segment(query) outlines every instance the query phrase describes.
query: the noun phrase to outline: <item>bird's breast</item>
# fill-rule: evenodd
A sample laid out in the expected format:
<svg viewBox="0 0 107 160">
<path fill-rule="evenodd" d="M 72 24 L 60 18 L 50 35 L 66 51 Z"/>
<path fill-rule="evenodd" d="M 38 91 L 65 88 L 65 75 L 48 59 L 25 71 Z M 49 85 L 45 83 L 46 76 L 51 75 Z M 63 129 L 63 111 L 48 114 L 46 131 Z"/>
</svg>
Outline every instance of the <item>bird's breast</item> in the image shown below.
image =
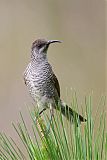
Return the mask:
<svg viewBox="0 0 107 160">
<path fill-rule="evenodd" d="M 50 97 L 52 97 L 54 93 L 54 88 L 52 82 L 51 84 L 52 73 L 53 73 L 50 66 L 46 65 L 36 66 L 38 67 L 32 68 L 32 67 L 30 64 L 26 69 L 24 73 L 24 77 L 25 83 L 27 86 L 31 95 L 34 99 L 37 99 L 37 97 L 40 98 L 45 95 L 45 96 Z"/>
</svg>

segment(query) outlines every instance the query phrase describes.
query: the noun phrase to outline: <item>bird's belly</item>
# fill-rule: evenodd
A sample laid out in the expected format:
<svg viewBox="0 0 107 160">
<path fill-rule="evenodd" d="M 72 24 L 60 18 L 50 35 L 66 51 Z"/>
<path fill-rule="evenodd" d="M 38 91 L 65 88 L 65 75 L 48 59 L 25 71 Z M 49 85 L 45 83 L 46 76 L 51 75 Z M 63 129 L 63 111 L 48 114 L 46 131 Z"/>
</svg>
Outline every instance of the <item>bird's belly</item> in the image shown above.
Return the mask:
<svg viewBox="0 0 107 160">
<path fill-rule="evenodd" d="M 54 98 L 54 97 L 56 93 L 56 92 L 55 88 L 51 82 L 51 75 L 49 73 L 45 72 L 35 72 L 35 74 L 31 73 L 27 74 L 26 77 L 26 84 L 30 93 L 32 97 L 35 101 L 39 101 L 42 100 L 42 96 L 44 100 L 44 102 L 46 98 L 50 99 Z"/>
<path fill-rule="evenodd" d="M 29 87 L 29 91 L 32 97 L 36 100 L 37 99 L 41 99 L 41 97 L 45 97 L 44 96 L 48 98 L 53 98 L 55 93 L 54 92 L 54 88 L 50 86 L 43 84 L 39 85 L 41 84 L 35 84 L 34 86 L 33 82 L 31 82 L 33 83 L 28 86 Z"/>
<path fill-rule="evenodd" d="M 43 93 L 38 84 L 36 84 L 32 81 L 30 81 L 32 80 L 28 81 L 27 87 L 28 87 L 29 92 L 34 100 L 37 101 L 41 99 Z"/>
<path fill-rule="evenodd" d="M 40 110 L 44 108 L 49 108 L 51 103 L 52 104 L 54 103 L 54 99 L 53 96 L 54 95 L 50 96 L 52 94 L 49 93 L 48 95 L 48 92 L 46 88 L 43 88 L 42 84 L 41 86 L 36 84 L 35 86 L 33 82 L 31 83 L 30 83 L 28 87 L 29 87 L 29 92 L 31 96 L 38 106 L 38 107 Z"/>
</svg>

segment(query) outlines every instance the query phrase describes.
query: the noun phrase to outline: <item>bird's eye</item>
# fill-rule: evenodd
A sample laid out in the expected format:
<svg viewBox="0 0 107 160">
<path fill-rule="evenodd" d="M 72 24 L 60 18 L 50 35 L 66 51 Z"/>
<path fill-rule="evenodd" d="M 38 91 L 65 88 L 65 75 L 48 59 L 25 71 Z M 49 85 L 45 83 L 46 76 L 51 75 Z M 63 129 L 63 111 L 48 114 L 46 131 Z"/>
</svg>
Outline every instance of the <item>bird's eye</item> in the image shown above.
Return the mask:
<svg viewBox="0 0 107 160">
<path fill-rule="evenodd" d="M 39 43 L 38 48 L 42 48 L 44 45 L 45 44 L 40 44 Z"/>
</svg>

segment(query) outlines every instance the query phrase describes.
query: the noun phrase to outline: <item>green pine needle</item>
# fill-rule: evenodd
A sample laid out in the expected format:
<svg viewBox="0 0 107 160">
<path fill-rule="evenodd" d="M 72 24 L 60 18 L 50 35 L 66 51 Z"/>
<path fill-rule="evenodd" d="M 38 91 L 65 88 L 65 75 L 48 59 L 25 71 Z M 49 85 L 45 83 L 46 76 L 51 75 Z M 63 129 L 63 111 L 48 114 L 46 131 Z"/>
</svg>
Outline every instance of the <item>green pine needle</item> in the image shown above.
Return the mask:
<svg viewBox="0 0 107 160">
<path fill-rule="evenodd" d="M 44 112 L 43 117 L 39 117 L 35 106 L 34 111 L 28 111 L 30 112 L 30 116 L 32 120 L 32 125 L 31 123 L 33 135 L 32 137 L 31 135 L 24 120 L 22 113 L 20 113 L 21 121 L 17 124 L 13 124 L 13 126 L 23 145 L 23 147 L 27 154 L 24 154 L 22 150 L 11 137 L 9 138 L 4 133 L 0 133 L 0 160 L 28 160 L 26 159 L 33 160 L 106 160 L 107 158 L 107 134 L 105 116 L 105 97 L 101 97 L 101 99 L 97 109 L 96 113 L 93 118 L 92 115 L 93 112 L 92 107 L 93 109 L 92 102 L 92 97 L 90 96 L 86 98 L 85 99 L 86 117 L 84 117 L 88 120 L 84 123 L 80 124 L 79 123 L 77 128 L 77 124 L 78 119 L 76 117 L 75 122 L 77 123 L 72 124 L 67 119 L 63 117 L 60 111 L 55 111 L 55 115 L 52 121 L 50 128 L 50 132 L 48 134 L 47 131 L 47 126 L 49 123 L 49 116 L 45 113 Z M 77 100 L 76 95 L 75 95 L 72 100 L 72 108 L 76 110 L 78 110 L 79 106 Z M 104 108 L 103 109 L 102 113 L 101 111 L 99 112 L 100 108 Z"/>
</svg>

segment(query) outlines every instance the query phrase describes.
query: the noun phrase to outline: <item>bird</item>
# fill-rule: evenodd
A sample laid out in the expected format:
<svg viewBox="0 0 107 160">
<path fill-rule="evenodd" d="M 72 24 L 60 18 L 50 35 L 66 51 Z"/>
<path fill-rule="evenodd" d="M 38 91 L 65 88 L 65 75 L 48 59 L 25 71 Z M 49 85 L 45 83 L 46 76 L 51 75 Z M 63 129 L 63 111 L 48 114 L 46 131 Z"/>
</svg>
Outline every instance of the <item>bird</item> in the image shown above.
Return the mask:
<svg viewBox="0 0 107 160">
<path fill-rule="evenodd" d="M 38 106 L 39 110 L 39 115 L 40 115 L 48 108 L 50 109 L 50 113 L 51 121 L 54 114 L 54 109 L 57 109 L 61 111 L 61 112 L 66 118 L 71 120 L 74 121 L 76 115 L 76 117 L 78 117 L 79 122 L 85 122 L 86 120 L 86 119 L 75 111 L 70 107 L 63 101 L 61 100 L 60 95 L 60 86 L 57 78 L 56 75 L 55 75 L 51 65 L 48 60 L 47 52 L 50 45 L 50 44 L 57 43 L 61 43 L 61 41 L 57 40 L 51 40 L 41 39 L 37 39 L 32 43 L 31 52 L 31 58 L 29 63 L 25 70 L 23 75 L 24 79 L 24 81 L 27 87 L 30 94 L 34 101 Z"/>
</svg>

